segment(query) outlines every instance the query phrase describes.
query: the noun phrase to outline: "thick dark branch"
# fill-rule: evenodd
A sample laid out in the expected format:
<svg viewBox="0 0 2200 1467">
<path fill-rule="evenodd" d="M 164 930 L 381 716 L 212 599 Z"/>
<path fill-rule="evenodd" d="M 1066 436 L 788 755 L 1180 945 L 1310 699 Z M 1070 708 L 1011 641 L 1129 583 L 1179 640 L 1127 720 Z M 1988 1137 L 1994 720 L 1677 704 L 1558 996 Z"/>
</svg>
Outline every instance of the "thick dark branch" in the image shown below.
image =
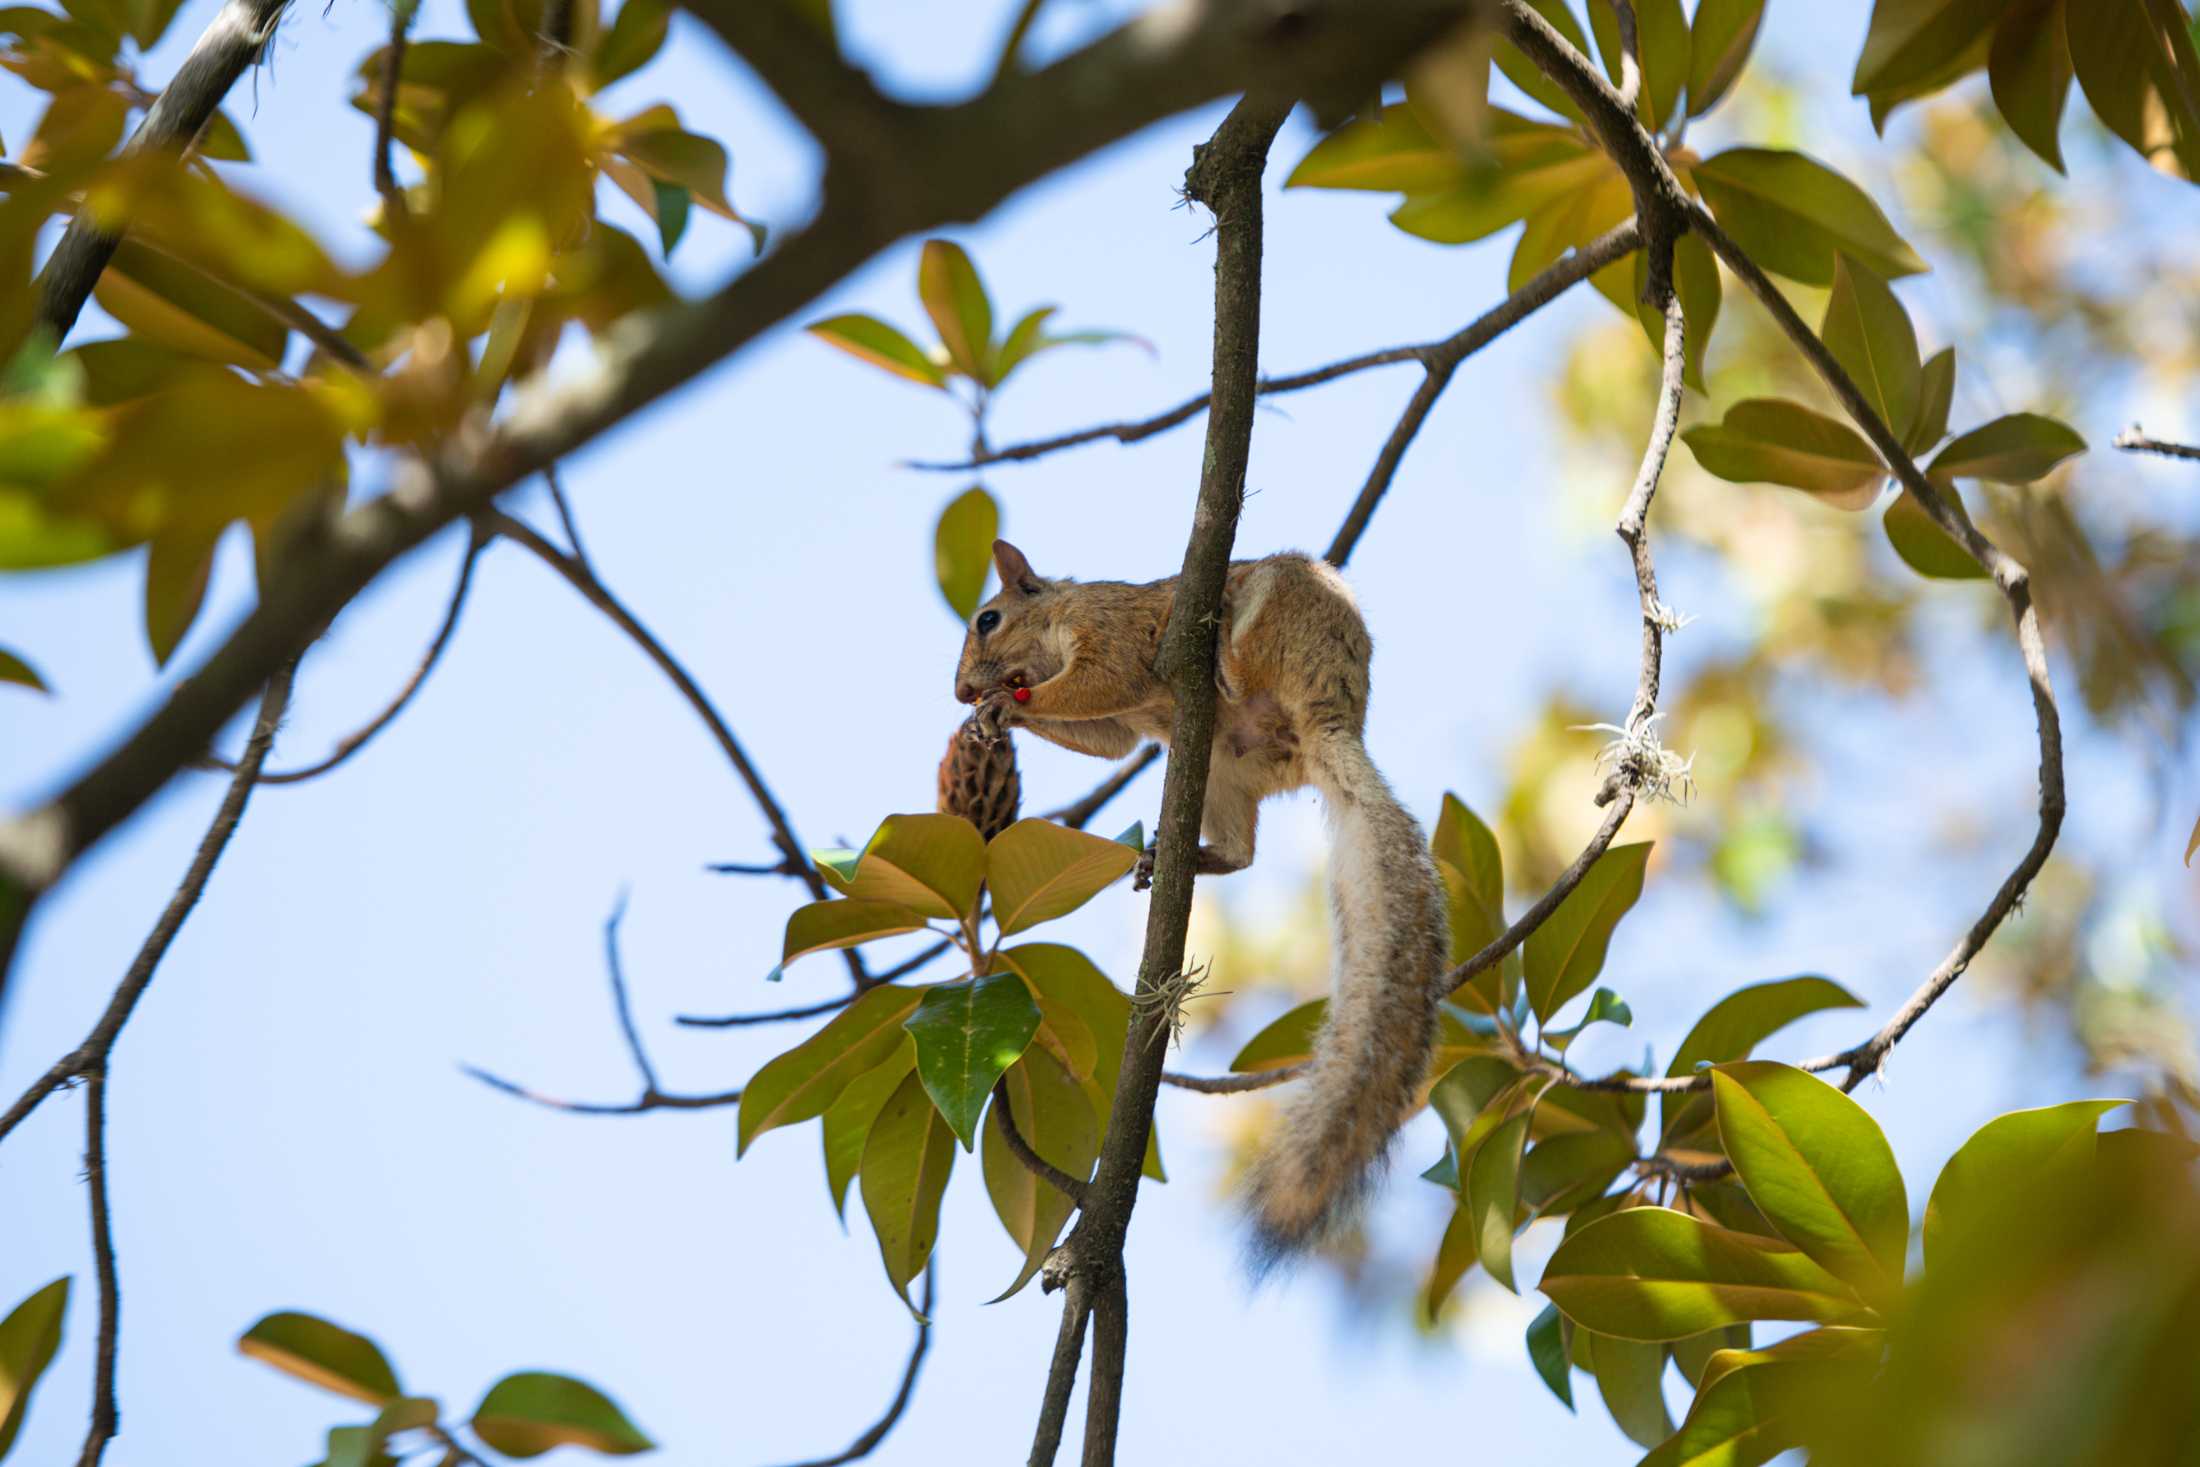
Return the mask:
<svg viewBox="0 0 2200 1467">
<path fill-rule="evenodd" d="M 79 1046 L 56 1062 L 0 1118 L 0 1139 L 4 1139 L 47 1095 L 104 1065 L 118 1037 L 172 943 L 199 900 L 241 817 L 289 700 L 296 664 L 284 663 L 269 682 L 241 760 L 182 879 L 94 1027 Z"/>
<path fill-rule="evenodd" d="M 929 1337 L 936 1296 L 936 1258 L 927 1263 L 922 1303 L 917 1314 L 915 1339 L 897 1391 L 883 1416 L 842 1452 L 833 1456 L 805 1463 L 800 1467 L 839 1467 L 866 1457 L 881 1444 L 903 1415 L 912 1396 L 930 1341 Z"/>
<path fill-rule="evenodd" d="M 276 28 L 287 0 L 228 0 L 125 146 L 127 155 L 153 151 L 182 152 L 192 146 L 235 82 L 259 57 Z M 120 235 L 101 231 L 87 215 L 73 221 L 41 270 L 39 320 L 51 329 L 56 341 L 65 338 L 118 244 Z"/>
<path fill-rule="evenodd" d="M 2141 452 L 2188 460 L 2200 460 L 2200 447 L 2152 438 L 2146 435 L 2138 424 L 2133 424 L 2118 435 L 2113 442 L 2114 447 L 2127 452 Z"/>
<path fill-rule="evenodd" d="M 1003 1139 L 1012 1156 L 1035 1176 L 1075 1203 L 1082 1204 L 1088 1183 L 1055 1166 L 1037 1153 L 1022 1134 L 1014 1118 L 1004 1077 L 995 1083 L 993 1100 Z"/>
<path fill-rule="evenodd" d="M 1049 1467 L 1056 1459 L 1082 1355 L 1086 1330 L 1091 1312 L 1091 1288 L 1083 1275 L 1072 1272 L 1063 1280 L 1063 1312 L 1045 1386 L 1032 1450 L 1027 1460 L 1027 1467 Z"/>
<path fill-rule="evenodd" d="M 94 1396 L 87 1436 L 79 1458 L 79 1467 L 98 1467 L 107 1446 L 119 1429 L 116 1381 L 119 1328 L 119 1282 L 112 1228 L 105 1150 L 107 1061 L 103 1055 L 87 1072 L 85 1175 L 88 1189 L 90 1226 L 99 1293 L 99 1321 L 95 1363 Z"/>
</svg>

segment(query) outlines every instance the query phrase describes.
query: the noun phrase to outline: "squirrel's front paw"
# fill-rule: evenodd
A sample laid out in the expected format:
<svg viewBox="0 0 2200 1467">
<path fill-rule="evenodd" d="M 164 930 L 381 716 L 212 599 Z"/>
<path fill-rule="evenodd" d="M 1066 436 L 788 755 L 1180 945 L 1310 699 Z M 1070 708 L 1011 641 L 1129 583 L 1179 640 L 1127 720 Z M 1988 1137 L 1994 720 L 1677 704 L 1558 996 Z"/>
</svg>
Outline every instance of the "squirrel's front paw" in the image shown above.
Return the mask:
<svg viewBox="0 0 2200 1467">
<path fill-rule="evenodd" d="M 1005 688 L 987 694 L 979 702 L 975 712 L 968 721 L 971 736 L 987 743 L 997 743 L 1006 737 L 1006 730 L 1014 724 L 1013 715 L 1017 707 L 1011 695 Z"/>
<path fill-rule="evenodd" d="M 1134 890 L 1144 891 L 1152 886 L 1157 846 L 1148 845 L 1141 853 L 1134 869 Z"/>
</svg>

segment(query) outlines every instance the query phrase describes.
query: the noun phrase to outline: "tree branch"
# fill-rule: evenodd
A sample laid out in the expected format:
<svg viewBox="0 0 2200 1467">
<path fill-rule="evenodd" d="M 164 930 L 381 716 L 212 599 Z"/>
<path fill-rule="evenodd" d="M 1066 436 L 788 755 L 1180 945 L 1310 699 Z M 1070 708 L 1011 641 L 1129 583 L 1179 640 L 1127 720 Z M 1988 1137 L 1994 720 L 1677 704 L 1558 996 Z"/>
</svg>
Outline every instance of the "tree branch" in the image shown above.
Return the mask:
<svg viewBox="0 0 2200 1467">
<path fill-rule="evenodd" d="M 1080 1206 L 1086 1194 L 1087 1183 L 1055 1166 L 1037 1153 L 1022 1134 L 1014 1119 L 1004 1076 L 996 1082 L 993 1095 L 1003 1139 L 1012 1156 L 1035 1176 Z"/>
<path fill-rule="evenodd" d="M 125 156 L 159 150 L 181 153 L 191 148 L 236 81 L 257 60 L 276 28 L 287 0 L 228 0 L 124 147 Z M 41 270 L 37 284 L 40 295 L 39 320 L 51 329 L 57 343 L 66 337 L 119 242 L 120 234 L 102 231 L 86 214 L 74 219 Z"/>
<path fill-rule="evenodd" d="M 99 1293 L 99 1321 L 95 1364 L 94 1397 L 87 1436 L 79 1458 L 79 1467 L 98 1467 L 107 1445 L 120 1430 L 116 1388 L 119 1318 L 119 1287 L 106 1168 L 105 1141 L 106 1115 L 105 1107 L 106 1061 L 104 1054 L 86 1073 L 87 1084 L 85 1173 L 88 1188 L 90 1226 Z"/>
<path fill-rule="evenodd" d="M 2129 452 L 2141 452 L 2188 460 L 2200 460 L 2200 447 L 2152 438 L 2146 435 L 2137 423 L 2118 434 L 2112 445 L 2118 449 Z"/>
<path fill-rule="evenodd" d="M 1206 1077 L 1165 1071 L 1161 1076 L 1162 1083 L 1193 1092 L 1217 1095 L 1243 1093 L 1279 1085 L 1299 1078 L 1309 1066 L 1303 1063 L 1263 1071 L 1217 1077 Z"/>
<path fill-rule="evenodd" d="M 936 1257 L 927 1262 L 922 1303 L 916 1317 L 917 1333 L 900 1384 L 884 1415 L 843 1452 L 833 1456 L 802 1464 L 801 1467 L 840 1467 L 868 1456 L 891 1432 L 905 1411 L 913 1393 L 923 1361 L 928 1350 L 936 1287 Z"/>
<path fill-rule="evenodd" d="M 1044 817 L 1081 830 L 1114 798 L 1160 757 L 1162 750 L 1158 744 L 1150 744 L 1129 758 L 1089 793 L 1070 804 L 1049 813 Z"/>
</svg>

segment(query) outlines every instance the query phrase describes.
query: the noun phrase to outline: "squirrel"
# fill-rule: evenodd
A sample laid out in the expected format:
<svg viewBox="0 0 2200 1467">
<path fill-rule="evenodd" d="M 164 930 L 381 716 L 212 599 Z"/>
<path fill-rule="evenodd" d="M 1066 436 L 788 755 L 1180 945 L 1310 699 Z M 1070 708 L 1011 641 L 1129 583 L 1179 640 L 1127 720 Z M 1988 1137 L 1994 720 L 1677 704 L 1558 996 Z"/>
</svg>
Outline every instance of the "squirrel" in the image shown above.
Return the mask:
<svg viewBox="0 0 2200 1467">
<path fill-rule="evenodd" d="M 1217 717 L 1196 869 L 1201 875 L 1235 872 L 1252 864 L 1260 801 L 1311 785 L 1321 793 L 1332 834 L 1333 996 L 1304 1078 L 1287 1100 L 1282 1130 L 1250 1171 L 1247 1201 L 1256 1269 L 1296 1256 L 1351 1217 L 1371 1187 L 1395 1132 L 1415 1108 L 1432 1055 L 1441 981 L 1449 956 L 1446 898 L 1422 829 L 1398 801 L 1363 745 L 1372 641 L 1350 589 L 1333 567 L 1300 553 L 1284 553 L 1229 566 L 1221 615 Z M 1015 726 L 1079 753 L 1119 759 L 1149 737 L 1166 744 L 1174 730 L 1175 694 L 1152 668 L 1178 585 L 1175 577 L 1144 584 L 1041 578 L 1015 546 L 997 540 L 992 548 L 1001 588 L 969 622 L 956 676 L 956 699 L 976 706 L 981 737 Z M 1150 882 L 1151 849 L 1141 861 L 1139 886 Z"/>
</svg>

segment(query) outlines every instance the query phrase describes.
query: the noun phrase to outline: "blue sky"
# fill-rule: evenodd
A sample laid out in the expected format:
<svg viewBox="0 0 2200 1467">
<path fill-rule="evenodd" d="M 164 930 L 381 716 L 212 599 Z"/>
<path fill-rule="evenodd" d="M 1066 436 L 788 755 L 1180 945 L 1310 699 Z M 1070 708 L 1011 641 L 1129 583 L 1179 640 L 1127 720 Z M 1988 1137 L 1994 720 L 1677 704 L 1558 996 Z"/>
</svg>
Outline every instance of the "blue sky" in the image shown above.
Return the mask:
<svg viewBox="0 0 2200 1467">
<path fill-rule="evenodd" d="M 793 886 L 708 876 L 704 861 L 764 858 L 761 822 L 701 727 L 618 633 L 521 551 L 489 551 L 454 646 L 419 702 L 370 750 L 329 780 L 263 792 L 115 1056 L 110 1149 L 124 1300 L 120 1464 L 308 1462 L 351 1407 L 236 1356 L 233 1337 L 267 1310 L 303 1307 L 375 1335 L 410 1386 L 463 1413 L 507 1369 L 564 1369 L 605 1386 L 678 1464 L 765 1462 L 835 1451 L 885 1404 L 910 1335 L 860 1218 L 843 1234 L 824 1191 L 814 1127 L 768 1135 L 735 1167 L 731 1112 L 592 1121 L 521 1106 L 462 1077 L 467 1060 L 557 1094 L 616 1101 L 635 1091 L 602 981 L 599 924 L 627 888 L 626 963 L 640 1019 L 669 1087 L 726 1089 L 797 1035 L 682 1031 L 669 1016 L 802 1002 L 838 991 L 839 965 L 816 959 L 766 988 Z M 783 329 L 565 468 L 598 569 L 709 687 L 813 845 L 862 839 L 884 813 L 929 806 L 960 634 L 929 580 L 932 518 L 964 482 L 909 474 L 898 459 L 953 454 L 967 433 L 951 406 Z M 1432 420 L 1351 567 L 1377 646 L 1369 744 L 1424 818 L 1448 787 L 1488 810 L 1503 792 L 1503 749 L 1554 685 L 1619 716 L 1634 680 L 1633 588 L 1618 548 L 1561 494 L 1545 382 L 1571 331 L 1610 310 L 1583 291 L 1469 363 Z M 1215 1180 L 1223 1102 L 1168 1094 L 1160 1115 L 1174 1180 L 1142 1198 L 1129 1255 L 1134 1301 L 1124 1460 L 1265 1463 L 1385 1456 L 1468 1440 L 1479 1455 L 1622 1462 L 1629 1451 L 1593 1399 L 1570 1417 L 1533 1382 L 1518 1337 L 1535 1308 L 1479 1282 L 1458 1326 L 1425 1343 L 1395 1321 L 1349 1321 L 1319 1275 L 1250 1293 Z M 1740 983 L 1811 970 L 1837 976 L 1884 1013 L 1944 951 L 2027 837 L 2033 744 L 2013 648 L 1973 634 L 1983 589 L 1936 590 L 1933 690 L 1891 710 L 1825 698 L 1818 782 L 1796 795 L 1829 855 L 1808 896 L 1747 925 L 1692 882 L 1653 878 L 1605 973 L 1642 1017 L 1635 1032 L 1583 1041 L 1585 1065 L 1665 1053 L 1706 1004 Z M 1004 312 L 1055 301 L 1065 324 L 1129 328 L 1156 347 L 1058 352 L 1024 371 L 995 409 L 997 441 L 1158 410 L 1202 385 L 1212 253 L 1174 191 L 1214 110 L 1157 127 L 961 230 Z M 1280 371 L 1450 331 L 1502 295 L 1506 246 L 1445 251 L 1390 230 L 1379 198 L 1272 191 L 1312 136 L 1294 119 L 1272 171 L 1263 365 Z M 947 1198 L 936 1347 L 884 1463 L 1021 1458 L 1057 1310 L 1035 1290 L 986 1308 L 1017 1262 L 966 1159 Z M 25 945 L 0 1053 L 0 1089 L 12 1094 L 81 1036 L 166 898 L 219 793 L 213 776 L 186 775 L 46 905 Z M 138 625 L 139 561 L 0 581 L 0 639 L 38 660 L 60 696 L 7 698 L 0 798 L 18 809 L 64 778 L 160 696 Z M 384 23 L 377 5 L 300 7 L 235 109 L 265 168 L 249 176 L 347 251 L 364 250 L 369 124 L 339 100 Z M 992 476 L 1007 528 L 1043 572 L 1135 580 L 1174 571 L 1199 466 L 1196 424 L 1128 451 L 1102 446 Z M 65 1460 L 81 1437 L 93 1318 L 79 1170 L 81 1098 L 55 1098 L 0 1151 L 0 1299 L 78 1273 L 67 1340 L 17 1447 L 24 1463 Z M 1921 1197 L 1937 1162 L 1988 1114 L 2080 1093 L 2066 1060 L 1959 994 L 1904 1045 L 1887 1088 L 1866 1087 Z M 1372 372 L 1270 406 L 1259 419 L 1240 553 L 1324 545 L 1412 381 Z M 389 574 L 308 656 L 275 763 L 316 758 L 382 703 L 439 618 L 463 542 L 448 534 Z M 736 203 L 777 225 L 806 208 L 816 157 L 706 35 L 682 22 L 665 57 L 605 101 L 676 99 L 690 124 L 729 143 Z M 955 91 L 980 79 L 1007 11 L 870 2 L 841 7 L 850 47 L 911 95 Z M 2084 736 L 2073 749 L 2071 842 L 2167 867 L 2183 844 L 2124 745 Z M 1842 64 L 1820 82 L 1836 161 L 1871 171 L 1864 107 L 1841 96 L 1864 21 L 1774 6 L 1772 54 Z M 1748 603 L 1705 557 L 1665 564 L 1665 599 L 1696 614 L 1672 669 L 1752 630 Z M 1295 891 L 1321 850 L 1317 809 L 1304 797 L 1266 815 L 1258 867 L 1233 883 L 1252 902 Z M 1416 1130 L 1375 1220 L 1387 1247 L 1433 1252 L 1443 1199 L 1411 1177 L 1438 1143 Z M 878 260 L 805 318 L 860 308 L 915 326 L 913 245 Z M 1144 899 L 1118 888 L 1061 927 L 1128 983 Z M 699 215 L 676 268 L 692 288 L 739 264 L 747 236 Z M 179 667 L 204 654 L 242 607 L 250 576 L 234 543 Z M 1026 745 L 1028 807 L 1082 791 L 1101 764 Z M 1855 1040 L 1867 1022 L 1852 1015 L 1798 1027 L 1776 1049 L 1791 1058 Z M 1969 812 L 1983 825 L 1978 856 L 1951 861 L 1932 839 L 1942 817 Z M 216 5 L 189 0 L 147 76 L 164 77 Z M 14 83 L 0 91 L 0 132 L 22 137 L 36 104 Z M 1058 6 L 1041 42 L 1057 46 L 1106 12 Z M 418 34 L 461 34 L 458 6 L 430 0 Z M 2133 412 L 2113 402 L 2077 425 L 2099 445 Z M 1151 818 L 1158 780 L 1127 796 L 1116 819 Z M 2167 493 L 2174 467 L 2125 466 Z"/>
</svg>

